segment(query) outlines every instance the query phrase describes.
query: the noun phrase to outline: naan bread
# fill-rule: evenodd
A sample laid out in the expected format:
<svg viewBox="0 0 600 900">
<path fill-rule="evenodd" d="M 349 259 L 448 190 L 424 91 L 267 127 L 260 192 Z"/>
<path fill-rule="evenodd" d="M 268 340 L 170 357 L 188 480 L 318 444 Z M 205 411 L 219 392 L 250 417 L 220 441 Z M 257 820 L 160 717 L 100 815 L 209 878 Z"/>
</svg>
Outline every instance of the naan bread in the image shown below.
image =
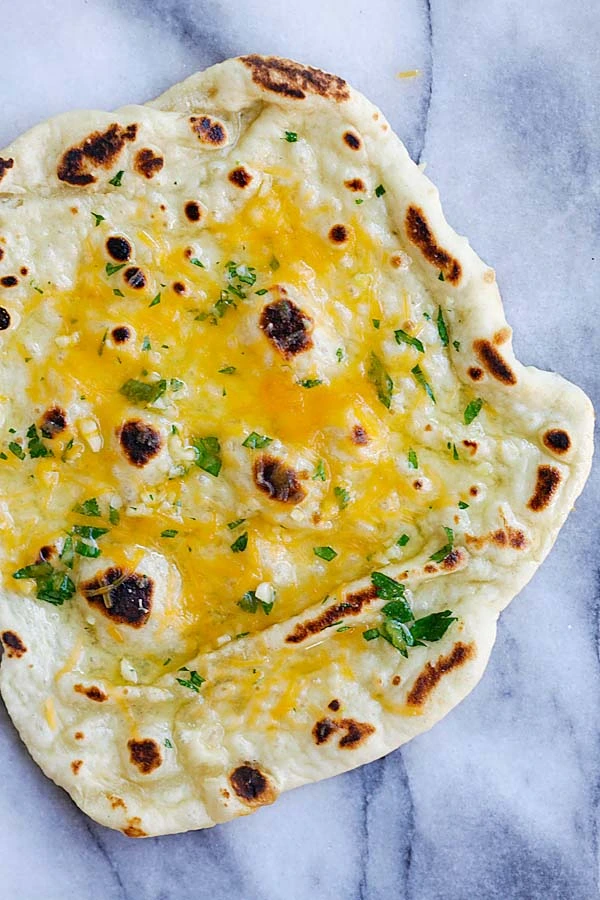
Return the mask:
<svg viewBox="0 0 600 900">
<path fill-rule="evenodd" d="M 518 363 L 492 271 L 445 222 L 435 188 L 411 160 L 380 112 L 340 78 L 286 60 L 249 55 L 196 74 L 149 105 L 63 115 L 33 129 L 0 154 L 0 396 L 1 690 L 11 716 L 34 759 L 92 818 L 137 837 L 207 827 L 273 802 L 280 792 L 372 761 L 432 726 L 473 688 L 487 664 L 498 614 L 541 564 L 584 483 L 592 455 L 592 407 L 583 392 L 560 377 Z"/>
</svg>

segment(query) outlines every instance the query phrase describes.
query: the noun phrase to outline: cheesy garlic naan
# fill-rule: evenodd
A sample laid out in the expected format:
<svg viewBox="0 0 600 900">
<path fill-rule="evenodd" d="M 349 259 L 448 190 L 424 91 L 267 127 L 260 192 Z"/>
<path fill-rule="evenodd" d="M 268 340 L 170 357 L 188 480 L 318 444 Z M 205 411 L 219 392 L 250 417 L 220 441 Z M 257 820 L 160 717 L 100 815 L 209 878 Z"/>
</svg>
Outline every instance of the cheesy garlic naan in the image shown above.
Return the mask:
<svg viewBox="0 0 600 900">
<path fill-rule="evenodd" d="M 34 759 L 92 818 L 137 837 L 207 827 L 271 803 L 280 792 L 374 760 L 433 725 L 471 690 L 485 669 L 500 611 L 540 565 L 586 479 L 592 454 L 592 408 L 584 393 L 558 376 L 523 366 L 515 359 L 493 272 L 444 221 L 436 189 L 412 161 L 380 112 L 338 77 L 280 58 L 248 56 L 199 72 L 147 106 L 65 114 L 35 128 L 0 153 L 0 452 L 1 690 L 11 716 Z"/>
</svg>

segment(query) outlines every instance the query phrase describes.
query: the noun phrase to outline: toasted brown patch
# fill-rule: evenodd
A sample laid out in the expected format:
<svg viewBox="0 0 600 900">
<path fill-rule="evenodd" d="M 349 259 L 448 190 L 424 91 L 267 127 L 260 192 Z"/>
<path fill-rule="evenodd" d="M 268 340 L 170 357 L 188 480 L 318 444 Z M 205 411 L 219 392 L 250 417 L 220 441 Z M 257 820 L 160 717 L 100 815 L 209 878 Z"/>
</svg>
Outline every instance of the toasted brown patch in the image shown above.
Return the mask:
<svg viewBox="0 0 600 900">
<path fill-rule="evenodd" d="M 146 278 L 143 271 L 138 266 L 133 266 L 126 269 L 123 274 L 123 278 L 130 288 L 137 290 L 143 289 L 146 285 Z"/>
<path fill-rule="evenodd" d="M 119 262 L 125 262 L 130 259 L 132 252 L 132 247 L 129 241 L 125 238 L 121 236 L 110 236 L 106 242 L 106 248 L 109 255 L 115 260 Z"/>
<path fill-rule="evenodd" d="M 454 571 L 464 563 L 465 559 L 465 553 L 459 548 L 454 548 L 444 559 L 441 564 L 441 568 L 448 572 Z"/>
<path fill-rule="evenodd" d="M 427 574 L 432 574 L 438 571 L 438 569 L 436 565 L 432 563 L 427 563 L 424 567 L 424 572 Z"/>
<path fill-rule="evenodd" d="M 149 774 L 162 764 L 162 757 L 157 741 L 147 738 L 138 740 L 133 739 L 129 740 L 127 745 L 130 753 L 130 762 L 137 767 L 142 774 Z"/>
<path fill-rule="evenodd" d="M 468 374 L 473 381 L 478 381 L 482 379 L 484 375 L 483 371 L 480 367 L 471 366 L 468 370 Z"/>
<path fill-rule="evenodd" d="M 530 509 L 534 511 L 541 511 L 547 507 L 551 502 L 561 481 L 561 473 L 555 468 L 549 465 L 538 465 L 536 485 L 534 491 L 527 504 Z"/>
<path fill-rule="evenodd" d="M 105 132 L 95 132 L 88 136 L 82 143 L 67 150 L 62 156 L 57 168 L 57 175 L 60 180 L 73 186 L 85 186 L 96 182 L 97 178 L 91 171 L 95 167 L 109 168 L 114 164 L 124 148 L 126 142 L 131 142 L 135 140 L 138 126 L 134 124 L 123 127 L 113 122 Z"/>
<path fill-rule="evenodd" d="M 367 189 L 364 183 L 360 178 L 352 178 L 354 179 L 345 180 L 344 183 L 345 187 L 354 192 L 363 192 Z"/>
<path fill-rule="evenodd" d="M 354 425 L 351 434 L 351 439 L 354 444 L 359 445 L 365 445 L 369 443 L 369 437 L 366 431 L 363 426 L 359 425 Z"/>
<path fill-rule="evenodd" d="M 134 838 L 140 838 L 148 836 L 146 832 L 141 827 L 141 821 L 140 817 L 132 817 L 129 821 L 128 826 L 121 831 L 127 836 Z"/>
<path fill-rule="evenodd" d="M 327 742 L 333 733 L 337 730 L 337 726 L 330 718 L 326 717 L 316 722 L 312 730 L 312 734 L 316 744 L 319 745 Z"/>
<path fill-rule="evenodd" d="M 164 157 L 155 154 L 150 148 L 141 148 L 136 154 L 134 162 L 135 170 L 141 175 L 148 179 L 152 179 L 164 166 Z"/>
<path fill-rule="evenodd" d="M 477 496 L 479 492 L 477 486 L 474 485 L 469 488 L 469 492 L 471 496 L 475 497 Z"/>
<path fill-rule="evenodd" d="M 361 723 L 349 718 L 339 720 L 338 724 L 341 729 L 345 729 L 345 733 L 339 740 L 338 746 L 343 749 L 355 749 L 377 730 L 369 723 Z"/>
<path fill-rule="evenodd" d="M 407 697 L 407 705 L 414 707 L 422 707 L 426 702 L 444 675 L 463 665 L 475 656 L 475 645 L 458 642 L 448 654 L 439 658 L 435 664 L 428 663 L 415 681 Z"/>
<path fill-rule="evenodd" d="M 313 344 L 310 334 L 313 324 L 311 317 L 289 299 L 280 299 L 265 306 L 262 311 L 259 324 L 260 328 L 268 339 L 284 358 L 288 359 L 311 348 Z"/>
<path fill-rule="evenodd" d="M 152 426 L 140 420 L 136 419 L 125 422 L 120 430 L 119 437 L 122 448 L 129 462 L 138 467 L 143 467 L 155 456 L 159 453 L 162 446 L 162 439 L 160 433 Z"/>
<path fill-rule="evenodd" d="M 242 189 L 247 187 L 253 179 L 253 177 L 242 165 L 229 172 L 228 177 L 229 181 L 236 186 Z"/>
<path fill-rule="evenodd" d="M 419 479 L 417 479 L 413 481 L 413 488 L 418 491 L 422 489 L 423 485 L 423 481 Z"/>
<path fill-rule="evenodd" d="M 151 578 L 134 572 L 126 575 L 120 567 L 110 567 L 102 575 L 80 585 L 81 592 L 88 602 L 114 622 L 139 628 L 147 622 L 151 613 L 154 584 Z"/>
<path fill-rule="evenodd" d="M 405 227 L 409 240 L 419 248 L 428 261 L 443 273 L 444 279 L 452 284 L 458 284 L 461 278 L 462 270 L 460 262 L 451 256 L 446 250 L 439 246 L 429 226 L 422 209 L 411 205 L 406 212 Z"/>
<path fill-rule="evenodd" d="M 40 422 L 40 429 L 43 436 L 51 440 L 63 432 L 67 426 L 67 416 L 65 410 L 58 406 L 54 406 L 45 411 Z"/>
<path fill-rule="evenodd" d="M 493 344 L 500 345 L 507 342 L 510 338 L 511 334 L 511 329 L 507 325 L 496 332 L 493 337 Z"/>
<path fill-rule="evenodd" d="M 94 685 L 87 687 L 82 684 L 76 684 L 74 687 L 74 691 L 85 696 L 90 700 L 96 702 L 104 702 L 109 699 L 107 694 L 100 688 Z"/>
<path fill-rule="evenodd" d="M 309 66 L 305 66 L 293 61 L 276 57 L 265 57 L 254 54 L 240 58 L 242 62 L 250 69 L 254 83 L 263 89 L 294 99 L 304 99 L 307 94 L 311 93 L 340 102 L 349 99 L 350 94 L 348 86 L 342 78 Z"/>
<path fill-rule="evenodd" d="M 332 242 L 340 244 L 344 243 L 348 240 L 349 236 L 349 230 L 345 225 L 341 224 L 336 224 L 330 229 L 329 233 L 329 237 Z"/>
<path fill-rule="evenodd" d="M 0 331 L 8 329 L 11 323 L 11 318 L 9 312 L 4 307 L 0 307 Z"/>
<path fill-rule="evenodd" d="M 571 446 L 571 440 L 569 435 L 564 429 L 552 429 L 545 432 L 543 438 L 543 442 L 545 446 L 555 454 L 560 455 L 567 453 Z"/>
<path fill-rule="evenodd" d="M 8 170 L 13 168 L 14 164 L 14 158 L 4 158 L 0 157 L 0 180 L 1 182 L 5 174 Z"/>
<path fill-rule="evenodd" d="M 121 344 L 126 342 L 130 339 L 131 335 L 131 331 L 129 327 L 125 326 L 117 326 L 112 330 L 111 334 L 112 338 L 117 344 Z"/>
<path fill-rule="evenodd" d="M 0 278 L 0 283 L 3 287 L 8 288 L 16 286 L 20 280 L 16 276 L 12 275 L 7 275 Z"/>
<path fill-rule="evenodd" d="M 20 267 L 19 271 L 22 276 L 26 276 L 28 273 L 28 268 L 24 266 Z"/>
<path fill-rule="evenodd" d="M 125 801 L 121 798 L 115 795 L 111 794 L 107 794 L 107 798 L 109 801 L 113 809 L 121 808 L 126 809 L 126 805 Z"/>
<path fill-rule="evenodd" d="M 346 131 L 343 135 L 343 139 L 347 146 L 351 149 L 356 151 L 360 149 L 361 145 L 361 141 L 359 137 L 354 133 L 350 131 Z"/>
<path fill-rule="evenodd" d="M 187 219 L 191 222 L 196 222 L 200 221 L 202 213 L 201 212 L 201 208 L 198 202 L 194 201 L 187 201 L 184 207 L 184 212 Z"/>
<path fill-rule="evenodd" d="M 80 731 L 78 731 L 74 733 L 74 736 L 75 740 L 83 740 L 84 738 L 84 733 Z"/>
<path fill-rule="evenodd" d="M 1 639 L 4 646 L 4 651 L 8 658 L 20 658 L 27 652 L 27 648 L 17 633 L 11 630 L 2 631 Z"/>
<path fill-rule="evenodd" d="M 495 280 L 495 272 L 494 270 L 490 268 L 485 271 L 483 277 L 484 282 L 489 283 L 493 283 Z"/>
<path fill-rule="evenodd" d="M 45 545 L 40 548 L 38 555 L 38 559 L 41 561 L 47 561 L 52 559 L 56 554 L 56 547 L 53 545 Z"/>
<path fill-rule="evenodd" d="M 70 765 L 72 770 L 73 774 L 76 775 L 78 774 L 79 770 L 83 764 L 83 760 L 79 759 L 77 760 L 73 760 Z"/>
<path fill-rule="evenodd" d="M 272 803 L 276 798 L 276 792 L 266 775 L 258 769 L 255 763 L 246 762 L 233 770 L 229 777 L 230 782 L 236 795 L 249 806 L 256 807 Z"/>
<path fill-rule="evenodd" d="M 306 498 L 306 492 L 300 483 L 296 471 L 281 460 L 267 454 L 263 454 L 256 459 L 253 466 L 253 475 L 256 486 L 271 499 L 281 502 L 296 505 Z"/>
<path fill-rule="evenodd" d="M 301 642 L 310 636 L 318 633 L 329 626 L 339 621 L 342 617 L 358 615 L 377 595 L 376 589 L 373 585 L 347 595 L 345 599 L 327 608 L 318 616 L 314 619 L 298 623 L 290 634 L 285 637 L 286 642 L 296 644 Z"/>
<path fill-rule="evenodd" d="M 225 145 L 228 139 L 226 130 L 223 124 L 219 121 L 206 116 L 199 117 L 195 116 L 191 116 L 189 120 L 192 130 L 196 135 L 201 143 L 214 147 L 220 147 Z"/>
<path fill-rule="evenodd" d="M 336 699 L 332 699 L 328 705 L 328 708 L 333 711 L 338 711 L 340 708 L 340 701 Z"/>
<path fill-rule="evenodd" d="M 472 456 L 476 454 L 478 447 L 478 443 L 475 441 L 464 439 L 462 442 L 463 446 L 467 448 Z"/>
<path fill-rule="evenodd" d="M 403 257 L 399 255 L 395 254 L 390 257 L 390 264 L 395 268 L 401 268 L 405 266 L 405 261 Z"/>
<path fill-rule="evenodd" d="M 479 359 L 486 370 L 496 379 L 506 385 L 513 385 L 517 383 L 517 377 L 491 342 L 487 340 L 481 339 L 473 342 L 473 348 Z"/>
<path fill-rule="evenodd" d="M 392 685 L 395 686 L 399 686 L 401 683 L 401 677 L 397 674 L 393 676 L 392 681 Z"/>
<path fill-rule="evenodd" d="M 178 281 L 173 283 L 172 287 L 174 292 L 180 295 L 184 294 L 186 292 L 186 288 L 184 284 L 182 282 Z"/>
</svg>

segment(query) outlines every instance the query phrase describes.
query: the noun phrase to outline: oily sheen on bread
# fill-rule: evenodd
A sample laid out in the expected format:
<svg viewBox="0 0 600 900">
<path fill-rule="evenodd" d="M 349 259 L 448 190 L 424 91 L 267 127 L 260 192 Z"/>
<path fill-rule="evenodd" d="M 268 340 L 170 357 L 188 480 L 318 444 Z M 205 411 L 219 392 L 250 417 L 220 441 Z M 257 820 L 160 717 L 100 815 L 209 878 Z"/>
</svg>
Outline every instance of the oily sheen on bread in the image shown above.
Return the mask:
<svg viewBox="0 0 600 900">
<path fill-rule="evenodd" d="M 1 691 L 11 716 L 34 760 L 93 819 L 137 837 L 208 827 L 272 803 L 281 792 L 376 759 L 433 725 L 466 695 L 481 677 L 493 643 L 498 614 L 541 564 L 585 481 L 592 457 L 592 407 L 583 392 L 560 377 L 517 362 L 493 272 L 445 222 L 435 188 L 414 163 L 379 111 L 340 78 L 279 57 L 247 56 L 201 71 L 146 106 L 65 114 L 34 128 L 0 153 L 0 572 Z"/>
</svg>

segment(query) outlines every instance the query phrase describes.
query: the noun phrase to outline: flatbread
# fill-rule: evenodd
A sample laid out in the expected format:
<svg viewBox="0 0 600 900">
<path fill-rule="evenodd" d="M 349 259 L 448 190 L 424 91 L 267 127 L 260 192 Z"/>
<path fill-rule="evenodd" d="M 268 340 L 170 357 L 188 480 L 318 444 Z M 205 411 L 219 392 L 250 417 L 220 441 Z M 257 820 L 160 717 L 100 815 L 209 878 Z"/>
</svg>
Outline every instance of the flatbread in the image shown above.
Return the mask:
<svg viewBox="0 0 600 900">
<path fill-rule="evenodd" d="M 33 758 L 93 819 L 137 837 L 208 827 L 272 803 L 282 791 L 373 761 L 433 725 L 469 692 L 481 676 L 494 641 L 497 616 L 543 561 L 588 474 L 592 453 L 593 410 L 583 392 L 560 377 L 517 362 L 493 272 L 443 218 L 436 189 L 409 157 L 381 113 L 340 78 L 287 60 L 249 55 L 198 73 L 146 106 L 65 114 L 33 129 L 0 153 L 0 426 L 1 691 L 10 714 Z"/>
</svg>

